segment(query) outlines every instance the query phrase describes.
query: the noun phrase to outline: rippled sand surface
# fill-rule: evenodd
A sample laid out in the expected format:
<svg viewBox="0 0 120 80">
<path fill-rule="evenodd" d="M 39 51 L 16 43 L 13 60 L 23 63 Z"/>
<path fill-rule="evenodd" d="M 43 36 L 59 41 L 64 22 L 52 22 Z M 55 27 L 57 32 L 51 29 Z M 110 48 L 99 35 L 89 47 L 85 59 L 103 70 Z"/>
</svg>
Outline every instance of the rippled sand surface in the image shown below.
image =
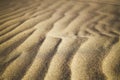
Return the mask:
<svg viewBox="0 0 120 80">
<path fill-rule="evenodd" d="M 120 80 L 120 38 L 119 40 L 120 32 L 120 0 L 0 0 L 0 80 Z"/>
</svg>

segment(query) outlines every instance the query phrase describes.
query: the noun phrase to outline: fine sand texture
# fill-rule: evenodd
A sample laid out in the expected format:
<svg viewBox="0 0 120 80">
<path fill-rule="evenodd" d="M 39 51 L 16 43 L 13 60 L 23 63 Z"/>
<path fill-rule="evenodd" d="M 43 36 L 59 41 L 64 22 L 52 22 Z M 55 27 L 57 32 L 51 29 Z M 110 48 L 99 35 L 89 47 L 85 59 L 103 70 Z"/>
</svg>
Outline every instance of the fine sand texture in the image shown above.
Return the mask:
<svg viewBox="0 0 120 80">
<path fill-rule="evenodd" d="M 120 0 L 0 0 L 0 80 L 120 80 L 120 22 Z"/>
</svg>

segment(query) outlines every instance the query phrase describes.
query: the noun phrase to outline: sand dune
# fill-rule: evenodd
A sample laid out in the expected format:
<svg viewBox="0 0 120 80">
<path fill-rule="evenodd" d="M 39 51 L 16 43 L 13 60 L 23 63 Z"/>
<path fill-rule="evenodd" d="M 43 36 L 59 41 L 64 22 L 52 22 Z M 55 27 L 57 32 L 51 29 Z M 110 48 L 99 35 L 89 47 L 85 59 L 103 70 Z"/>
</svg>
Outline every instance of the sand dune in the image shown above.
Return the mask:
<svg viewBox="0 0 120 80">
<path fill-rule="evenodd" d="M 10 0 L 12 1 L 6 0 L 1 0 L 0 3 L 0 80 L 120 80 L 120 60 L 119 56 L 120 48 L 120 42 L 119 38 L 120 32 L 120 0 Z"/>
</svg>

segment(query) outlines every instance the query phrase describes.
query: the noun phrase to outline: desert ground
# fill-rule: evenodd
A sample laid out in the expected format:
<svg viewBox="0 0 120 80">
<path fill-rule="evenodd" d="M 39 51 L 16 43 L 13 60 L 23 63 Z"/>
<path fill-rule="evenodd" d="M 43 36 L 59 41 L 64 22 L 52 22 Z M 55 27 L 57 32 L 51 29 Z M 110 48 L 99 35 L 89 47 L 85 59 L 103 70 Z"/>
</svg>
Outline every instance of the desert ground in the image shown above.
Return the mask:
<svg viewBox="0 0 120 80">
<path fill-rule="evenodd" d="M 0 80 L 120 80 L 120 22 L 120 0 L 0 0 Z"/>
</svg>

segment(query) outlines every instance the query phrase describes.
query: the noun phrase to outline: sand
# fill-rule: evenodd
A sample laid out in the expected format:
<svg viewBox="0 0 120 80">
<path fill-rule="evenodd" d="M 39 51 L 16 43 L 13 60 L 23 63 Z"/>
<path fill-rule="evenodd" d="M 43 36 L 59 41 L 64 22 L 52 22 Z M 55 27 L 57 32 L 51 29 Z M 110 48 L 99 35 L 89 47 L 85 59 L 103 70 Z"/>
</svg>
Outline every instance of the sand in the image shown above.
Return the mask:
<svg viewBox="0 0 120 80">
<path fill-rule="evenodd" d="M 10 0 L 1 0 L 0 3 L 0 80 L 120 80 L 120 41 L 119 37 L 120 33 L 120 0 Z"/>
</svg>

